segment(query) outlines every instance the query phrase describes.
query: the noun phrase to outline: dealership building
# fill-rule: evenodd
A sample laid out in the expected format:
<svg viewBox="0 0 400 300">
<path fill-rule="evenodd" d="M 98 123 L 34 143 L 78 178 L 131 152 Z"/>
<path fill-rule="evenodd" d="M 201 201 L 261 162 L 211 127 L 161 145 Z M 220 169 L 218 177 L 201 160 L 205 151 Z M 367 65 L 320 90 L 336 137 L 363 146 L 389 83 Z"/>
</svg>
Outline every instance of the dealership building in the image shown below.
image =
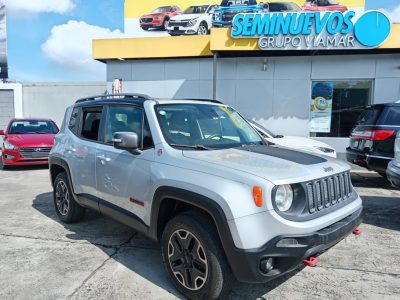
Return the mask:
<svg viewBox="0 0 400 300">
<path fill-rule="evenodd" d="M 112 90 L 113 81 L 117 78 L 123 80 L 123 92 L 144 93 L 155 97 L 178 98 L 214 98 L 234 107 L 245 116 L 263 125 L 277 134 L 311 137 L 332 145 L 342 156 L 349 143 L 348 139 L 351 129 L 362 109 L 371 104 L 393 102 L 400 99 L 400 24 L 392 24 L 390 36 L 378 47 L 361 47 L 354 49 L 337 49 L 293 50 L 279 49 L 267 51 L 259 49 L 259 39 L 249 38 L 234 39 L 231 35 L 231 29 L 212 29 L 209 36 L 194 36 L 93 40 L 93 58 L 107 64 L 107 82 L 108 90 Z M 313 119 L 313 102 L 319 93 L 327 98 L 332 108 L 328 118 L 311 130 L 311 123 L 315 123 Z M 331 97 L 324 96 L 327 88 Z M 328 121 L 328 128 L 324 128 Z"/>
</svg>

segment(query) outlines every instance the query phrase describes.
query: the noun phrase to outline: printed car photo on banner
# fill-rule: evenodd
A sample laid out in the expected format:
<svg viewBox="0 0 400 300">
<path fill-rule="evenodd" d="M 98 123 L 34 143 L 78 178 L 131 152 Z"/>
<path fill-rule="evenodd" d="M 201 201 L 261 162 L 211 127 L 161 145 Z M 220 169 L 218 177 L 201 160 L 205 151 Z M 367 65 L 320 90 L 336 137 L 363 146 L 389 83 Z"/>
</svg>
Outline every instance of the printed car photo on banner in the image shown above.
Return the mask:
<svg viewBox="0 0 400 300">
<path fill-rule="evenodd" d="M 310 132 L 315 133 L 328 133 L 331 131 L 332 111 L 333 90 L 334 86 L 334 82 L 314 82 L 312 88 L 312 96 L 310 110 Z"/>
<path fill-rule="evenodd" d="M 339 12 L 343 13 L 349 10 L 358 14 L 363 12 L 365 7 L 365 0 L 303 0 L 281 1 L 233 0 L 219 0 L 207 2 L 203 2 L 196 0 L 149 0 L 145 1 L 131 0 L 125 0 L 125 34 L 130 37 L 153 37 L 168 36 L 191 35 L 204 35 L 209 34 L 212 27 L 232 27 L 233 20 L 237 14 L 253 13 L 308 12 Z"/>
</svg>

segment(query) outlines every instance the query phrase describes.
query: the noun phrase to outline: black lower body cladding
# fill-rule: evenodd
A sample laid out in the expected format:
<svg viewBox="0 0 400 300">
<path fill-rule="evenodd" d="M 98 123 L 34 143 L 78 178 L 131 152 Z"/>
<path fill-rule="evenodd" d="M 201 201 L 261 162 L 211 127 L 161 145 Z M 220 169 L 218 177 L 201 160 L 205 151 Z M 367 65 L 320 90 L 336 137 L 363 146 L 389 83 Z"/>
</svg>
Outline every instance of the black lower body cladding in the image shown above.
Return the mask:
<svg viewBox="0 0 400 300">
<path fill-rule="evenodd" d="M 233 272 L 238 280 L 242 282 L 255 283 L 261 283 L 270 281 L 293 270 L 303 262 L 303 260 L 325 251 L 340 241 L 357 228 L 362 221 L 362 208 L 342 220 L 334 224 L 319 231 L 305 235 L 287 236 L 280 236 L 275 238 L 260 248 L 249 250 L 231 249 L 232 253 L 227 253 L 227 256 L 233 258 L 235 262 L 231 267 Z M 267 273 L 263 272 L 260 267 L 261 262 L 268 258 L 274 258 L 274 266 L 272 270 Z M 277 242 L 287 239 L 296 239 L 300 247 L 291 246 L 289 247 L 277 247 Z"/>
</svg>

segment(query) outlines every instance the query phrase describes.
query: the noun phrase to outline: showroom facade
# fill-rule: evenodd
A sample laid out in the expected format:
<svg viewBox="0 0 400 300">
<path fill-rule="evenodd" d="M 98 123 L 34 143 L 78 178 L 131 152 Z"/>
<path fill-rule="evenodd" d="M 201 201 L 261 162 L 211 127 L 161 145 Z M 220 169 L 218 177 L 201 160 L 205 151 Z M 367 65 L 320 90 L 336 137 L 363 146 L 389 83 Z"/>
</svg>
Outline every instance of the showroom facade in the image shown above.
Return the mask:
<svg viewBox="0 0 400 300">
<path fill-rule="evenodd" d="M 212 29 L 210 36 L 142 38 L 132 38 L 105 40 L 94 40 L 93 45 L 93 57 L 107 64 L 107 82 L 109 92 L 116 77 L 123 80 L 123 92 L 144 93 L 155 97 L 178 98 L 215 98 L 234 107 L 247 117 L 263 125 L 277 134 L 296 135 L 315 138 L 326 142 L 336 148 L 340 156 L 347 146 L 349 133 L 361 110 L 370 104 L 392 102 L 400 100 L 400 26 L 392 23 L 390 36 L 378 47 L 357 47 L 353 49 L 276 50 L 270 51 L 260 50 L 258 40 L 249 38 L 235 39 L 231 36 L 230 29 Z M 313 100 L 317 101 L 326 91 L 330 94 L 327 98 L 330 108 L 328 122 L 315 122 L 314 115 Z"/>
</svg>

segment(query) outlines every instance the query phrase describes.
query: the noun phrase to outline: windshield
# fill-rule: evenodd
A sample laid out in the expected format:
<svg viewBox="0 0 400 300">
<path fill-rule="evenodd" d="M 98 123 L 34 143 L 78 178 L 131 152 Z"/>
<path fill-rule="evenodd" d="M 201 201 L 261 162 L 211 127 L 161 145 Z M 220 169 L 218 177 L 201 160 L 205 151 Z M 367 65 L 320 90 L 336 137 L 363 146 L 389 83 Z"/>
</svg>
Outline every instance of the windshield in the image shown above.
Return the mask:
<svg viewBox="0 0 400 300">
<path fill-rule="evenodd" d="M 269 6 L 269 11 L 271 12 L 275 12 L 292 11 L 301 11 L 301 9 L 294 3 L 289 2 L 287 3 L 270 3 Z"/>
<path fill-rule="evenodd" d="M 184 14 L 202 14 L 206 13 L 208 6 L 209 5 L 204 5 L 202 6 L 191 6 L 187 8 L 184 12 Z"/>
<path fill-rule="evenodd" d="M 59 131 L 58 130 L 56 126 L 53 122 L 49 121 L 24 120 L 22 121 L 14 121 L 11 125 L 9 129 L 8 134 L 55 134 Z"/>
<path fill-rule="evenodd" d="M 255 0 L 224 0 L 221 2 L 221 6 L 225 7 L 237 5 L 257 5 L 257 1 Z"/>
<path fill-rule="evenodd" d="M 168 104 L 164 105 L 157 105 L 155 108 L 159 123 L 164 137 L 171 146 L 181 147 L 189 146 L 206 149 L 224 149 L 246 145 L 262 145 L 264 144 L 261 138 L 251 125 L 234 110 L 230 107 L 205 104 Z"/>
<path fill-rule="evenodd" d="M 162 7 L 156 8 L 156 9 L 151 12 L 153 13 L 165 13 L 170 12 L 171 8 L 170 6 L 164 6 L 166 7 Z"/>
</svg>

